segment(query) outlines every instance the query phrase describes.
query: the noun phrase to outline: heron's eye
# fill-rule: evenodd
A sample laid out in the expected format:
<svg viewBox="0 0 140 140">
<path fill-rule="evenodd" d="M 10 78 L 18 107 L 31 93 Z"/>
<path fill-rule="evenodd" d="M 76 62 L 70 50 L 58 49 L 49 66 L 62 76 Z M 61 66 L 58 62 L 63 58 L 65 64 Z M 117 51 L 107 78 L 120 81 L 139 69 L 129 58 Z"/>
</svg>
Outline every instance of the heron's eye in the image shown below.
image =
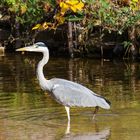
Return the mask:
<svg viewBox="0 0 140 140">
<path fill-rule="evenodd" d="M 36 48 L 40 47 L 36 45 L 35 48 Z"/>
</svg>

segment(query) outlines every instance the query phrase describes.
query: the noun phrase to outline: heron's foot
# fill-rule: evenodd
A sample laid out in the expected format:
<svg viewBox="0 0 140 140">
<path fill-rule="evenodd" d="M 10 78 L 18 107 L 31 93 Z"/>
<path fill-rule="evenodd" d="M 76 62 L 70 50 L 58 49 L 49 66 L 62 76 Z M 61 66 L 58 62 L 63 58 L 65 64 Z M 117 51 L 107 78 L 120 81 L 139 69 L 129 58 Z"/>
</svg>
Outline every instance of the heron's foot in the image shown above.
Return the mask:
<svg viewBox="0 0 140 140">
<path fill-rule="evenodd" d="M 95 117 L 99 109 L 99 108 L 100 107 L 96 106 L 94 111 L 92 119 L 95 120 Z"/>
</svg>

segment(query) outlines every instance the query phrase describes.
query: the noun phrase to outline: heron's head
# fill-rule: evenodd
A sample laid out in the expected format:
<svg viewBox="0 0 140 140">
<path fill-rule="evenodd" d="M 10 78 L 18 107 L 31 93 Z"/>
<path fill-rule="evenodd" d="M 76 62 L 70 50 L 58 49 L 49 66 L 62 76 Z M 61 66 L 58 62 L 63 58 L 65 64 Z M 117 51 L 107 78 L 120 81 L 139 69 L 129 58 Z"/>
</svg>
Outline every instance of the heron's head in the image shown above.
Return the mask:
<svg viewBox="0 0 140 140">
<path fill-rule="evenodd" d="M 23 51 L 36 52 L 42 52 L 42 53 L 48 50 L 47 46 L 42 42 L 38 42 L 34 44 L 33 45 L 21 48 L 15 50 L 18 51 Z"/>
</svg>

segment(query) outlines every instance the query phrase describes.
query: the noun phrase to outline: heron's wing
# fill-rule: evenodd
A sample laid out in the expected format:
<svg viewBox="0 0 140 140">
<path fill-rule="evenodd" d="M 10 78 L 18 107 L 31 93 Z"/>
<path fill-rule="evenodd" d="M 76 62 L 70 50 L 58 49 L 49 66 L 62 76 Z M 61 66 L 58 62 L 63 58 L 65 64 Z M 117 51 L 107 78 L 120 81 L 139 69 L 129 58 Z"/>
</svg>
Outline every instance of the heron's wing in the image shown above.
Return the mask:
<svg viewBox="0 0 140 140">
<path fill-rule="evenodd" d="M 80 85 L 77 89 L 77 87 L 70 84 L 68 85 L 55 84 L 52 90 L 52 93 L 54 97 L 57 101 L 65 106 L 75 106 L 88 107 L 92 107 L 99 106 L 103 108 L 108 109 L 110 108 L 109 104 L 107 103 L 105 99 L 99 96 L 93 94 L 89 92 L 86 91 L 88 90 L 83 90 L 83 88 L 80 88 Z"/>
</svg>

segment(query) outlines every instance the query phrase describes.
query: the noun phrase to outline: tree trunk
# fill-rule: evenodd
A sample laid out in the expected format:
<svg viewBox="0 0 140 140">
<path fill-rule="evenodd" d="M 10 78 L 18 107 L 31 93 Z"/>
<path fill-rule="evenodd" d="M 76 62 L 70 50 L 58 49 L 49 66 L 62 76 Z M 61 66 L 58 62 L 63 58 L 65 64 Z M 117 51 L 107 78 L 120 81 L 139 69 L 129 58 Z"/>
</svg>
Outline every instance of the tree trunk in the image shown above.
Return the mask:
<svg viewBox="0 0 140 140">
<path fill-rule="evenodd" d="M 130 50 L 132 54 L 133 59 L 137 59 L 139 54 L 139 52 L 138 43 L 136 39 L 136 35 L 135 26 L 134 26 L 128 29 L 128 35 L 129 39 L 132 43 Z"/>
<path fill-rule="evenodd" d="M 68 48 L 70 57 L 73 57 L 73 40 L 72 27 L 72 22 L 68 21 L 68 35 L 67 33 L 68 41 Z"/>
</svg>

